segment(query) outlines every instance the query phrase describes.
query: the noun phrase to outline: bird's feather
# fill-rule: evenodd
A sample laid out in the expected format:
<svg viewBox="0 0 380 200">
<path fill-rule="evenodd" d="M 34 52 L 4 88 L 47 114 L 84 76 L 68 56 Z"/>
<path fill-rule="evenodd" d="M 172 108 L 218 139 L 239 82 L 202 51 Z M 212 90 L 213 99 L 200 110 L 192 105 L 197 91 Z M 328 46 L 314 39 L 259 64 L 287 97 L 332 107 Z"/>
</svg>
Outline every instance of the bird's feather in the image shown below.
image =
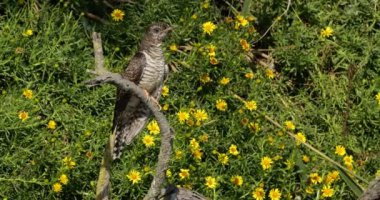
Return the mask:
<svg viewBox="0 0 380 200">
<path fill-rule="evenodd" d="M 138 98 L 130 92 L 126 92 L 122 90 L 118 89 L 117 92 L 114 115 L 113 125 L 113 129 L 115 133 L 115 139 L 114 150 L 113 155 L 114 159 L 120 157 L 121 152 L 125 145 L 129 145 L 132 141 L 135 136 L 143 129 L 146 123 L 149 116 L 149 111 L 144 104 L 140 104 L 140 99 Z M 122 75 L 126 78 L 138 85 L 141 79 L 146 63 L 144 54 L 138 52 L 132 59 Z"/>
</svg>

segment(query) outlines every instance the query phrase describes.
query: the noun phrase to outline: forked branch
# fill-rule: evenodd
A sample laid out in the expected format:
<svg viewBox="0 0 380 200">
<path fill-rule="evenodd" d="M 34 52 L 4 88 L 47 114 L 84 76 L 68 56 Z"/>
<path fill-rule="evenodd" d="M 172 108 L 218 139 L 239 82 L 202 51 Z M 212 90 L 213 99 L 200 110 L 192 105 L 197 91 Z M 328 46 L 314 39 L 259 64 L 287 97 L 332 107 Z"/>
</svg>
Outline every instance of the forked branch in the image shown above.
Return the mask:
<svg viewBox="0 0 380 200">
<path fill-rule="evenodd" d="M 144 200 L 157 199 L 160 194 L 161 190 L 160 190 L 165 180 L 165 174 L 169 161 L 172 150 L 172 140 L 174 136 L 169 124 L 166 118 L 160 111 L 158 107 L 142 89 L 132 82 L 124 78 L 119 74 L 107 71 L 104 67 L 104 60 L 100 33 L 94 32 L 92 36 L 94 45 L 96 69 L 88 72 L 98 76 L 93 79 L 86 82 L 87 86 L 94 86 L 106 83 L 112 84 L 123 90 L 133 92 L 136 96 L 140 98 L 143 103 L 145 103 L 152 112 L 157 121 L 161 131 L 161 145 L 154 177 L 147 194 L 144 198 Z M 98 200 L 104 200 L 109 199 L 110 183 L 110 168 L 112 160 L 111 156 L 114 137 L 111 135 L 109 142 L 106 148 L 101 167 L 98 182 L 96 194 Z"/>
</svg>

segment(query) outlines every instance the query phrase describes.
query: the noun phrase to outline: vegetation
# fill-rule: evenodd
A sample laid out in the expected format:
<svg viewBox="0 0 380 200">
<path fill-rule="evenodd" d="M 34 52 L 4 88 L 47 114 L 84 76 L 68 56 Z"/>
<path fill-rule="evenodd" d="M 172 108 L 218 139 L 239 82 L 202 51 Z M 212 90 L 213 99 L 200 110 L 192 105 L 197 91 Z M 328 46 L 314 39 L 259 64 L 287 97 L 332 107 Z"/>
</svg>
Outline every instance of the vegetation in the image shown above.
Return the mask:
<svg viewBox="0 0 380 200">
<path fill-rule="evenodd" d="M 0 3 L 0 102 L 0 196 L 4 199 L 19 199 L 26 196 L 31 199 L 94 199 L 99 166 L 106 142 L 111 131 L 115 92 L 111 85 L 88 89 L 83 82 L 91 78 L 85 69 L 94 69 L 94 63 L 91 32 L 102 32 L 107 69 L 120 72 L 137 50 L 138 43 L 146 27 L 154 21 L 163 21 L 173 26 L 174 30 L 164 46 L 171 72 L 160 101 L 162 109 L 175 131 L 174 152 L 167 175 L 167 182 L 197 191 L 212 199 L 258 199 L 262 196 L 268 199 L 294 199 L 297 195 L 304 199 L 356 199 L 359 191 L 352 179 L 365 188 L 367 184 L 346 173 L 305 146 L 306 142 L 367 181 L 380 174 L 380 86 L 380 21 L 379 2 L 359 0 L 354 2 L 311 0 L 307 2 L 296 0 L 292 2 L 263 0 L 242 4 L 237 1 L 206 1 L 156 0 L 135 2 L 123 1 L 107 5 L 83 1 L 65 1 L 45 3 L 38 1 L 21 1 Z M 152 179 L 159 149 L 159 131 L 153 118 L 146 129 L 112 166 L 112 199 L 140 199 L 145 195 Z M 269 118 L 281 124 L 283 128 L 277 127 Z M 294 134 L 298 140 L 288 136 L 287 131 Z"/>
</svg>

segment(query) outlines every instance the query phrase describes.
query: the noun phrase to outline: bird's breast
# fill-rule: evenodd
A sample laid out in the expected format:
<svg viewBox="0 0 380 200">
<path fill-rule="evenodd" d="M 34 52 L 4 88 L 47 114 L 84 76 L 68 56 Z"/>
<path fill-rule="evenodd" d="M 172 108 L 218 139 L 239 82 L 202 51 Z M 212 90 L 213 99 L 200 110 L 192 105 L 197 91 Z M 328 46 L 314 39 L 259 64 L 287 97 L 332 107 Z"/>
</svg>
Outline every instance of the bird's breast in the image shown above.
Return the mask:
<svg viewBox="0 0 380 200">
<path fill-rule="evenodd" d="M 146 66 L 144 68 L 143 72 L 139 85 L 141 87 L 148 91 L 150 93 L 154 91 L 156 87 L 162 83 L 164 77 L 165 65 L 164 57 L 162 53 L 162 51 L 156 52 L 146 52 L 145 51 L 141 52 L 145 55 L 146 62 Z"/>
</svg>

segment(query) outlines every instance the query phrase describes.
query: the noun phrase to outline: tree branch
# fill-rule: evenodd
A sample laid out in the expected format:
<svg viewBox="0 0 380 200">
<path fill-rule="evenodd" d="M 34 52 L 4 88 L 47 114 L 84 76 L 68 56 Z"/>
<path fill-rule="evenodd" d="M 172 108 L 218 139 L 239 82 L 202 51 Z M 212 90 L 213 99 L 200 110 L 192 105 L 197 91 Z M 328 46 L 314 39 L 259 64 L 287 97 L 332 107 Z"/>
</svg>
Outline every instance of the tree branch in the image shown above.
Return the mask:
<svg viewBox="0 0 380 200">
<path fill-rule="evenodd" d="M 164 115 L 160 111 L 158 107 L 142 89 L 132 82 L 124 78 L 119 74 L 107 71 L 104 67 L 104 60 L 100 34 L 93 32 L 93 39 L 95 54 L 95 59 L 96 67 L 95 71 L 89 71 L 93 74 L 98 76 L 97 77 L 85 83 L 90 86 L 100 85 L 106 83 L 112 84 L 125 91 L 131 91 L 145 103 L 152 112 L 157 121 L 161 131 L 161 145 L 154 177 L 147 194 L 144 198 L 144 200 L 157 199 L 160 194 L 161 190 L 160 190 L 165 180 L 165 174 L 169 161 L 172 150 L 172 140 L 174 136 L 174 132 L 172 131 L 168 122 Z M 103 159 L 98 182 L 96 194 L 98 199 L 106 200 L 108 198 L 110 187 L 110 167 L 112 160 L 111 153 L 112 155 L 112 148 L 114 137 L 114 132 L 110 137 L 108 145 L 107 145 Z"/>
</svg>

